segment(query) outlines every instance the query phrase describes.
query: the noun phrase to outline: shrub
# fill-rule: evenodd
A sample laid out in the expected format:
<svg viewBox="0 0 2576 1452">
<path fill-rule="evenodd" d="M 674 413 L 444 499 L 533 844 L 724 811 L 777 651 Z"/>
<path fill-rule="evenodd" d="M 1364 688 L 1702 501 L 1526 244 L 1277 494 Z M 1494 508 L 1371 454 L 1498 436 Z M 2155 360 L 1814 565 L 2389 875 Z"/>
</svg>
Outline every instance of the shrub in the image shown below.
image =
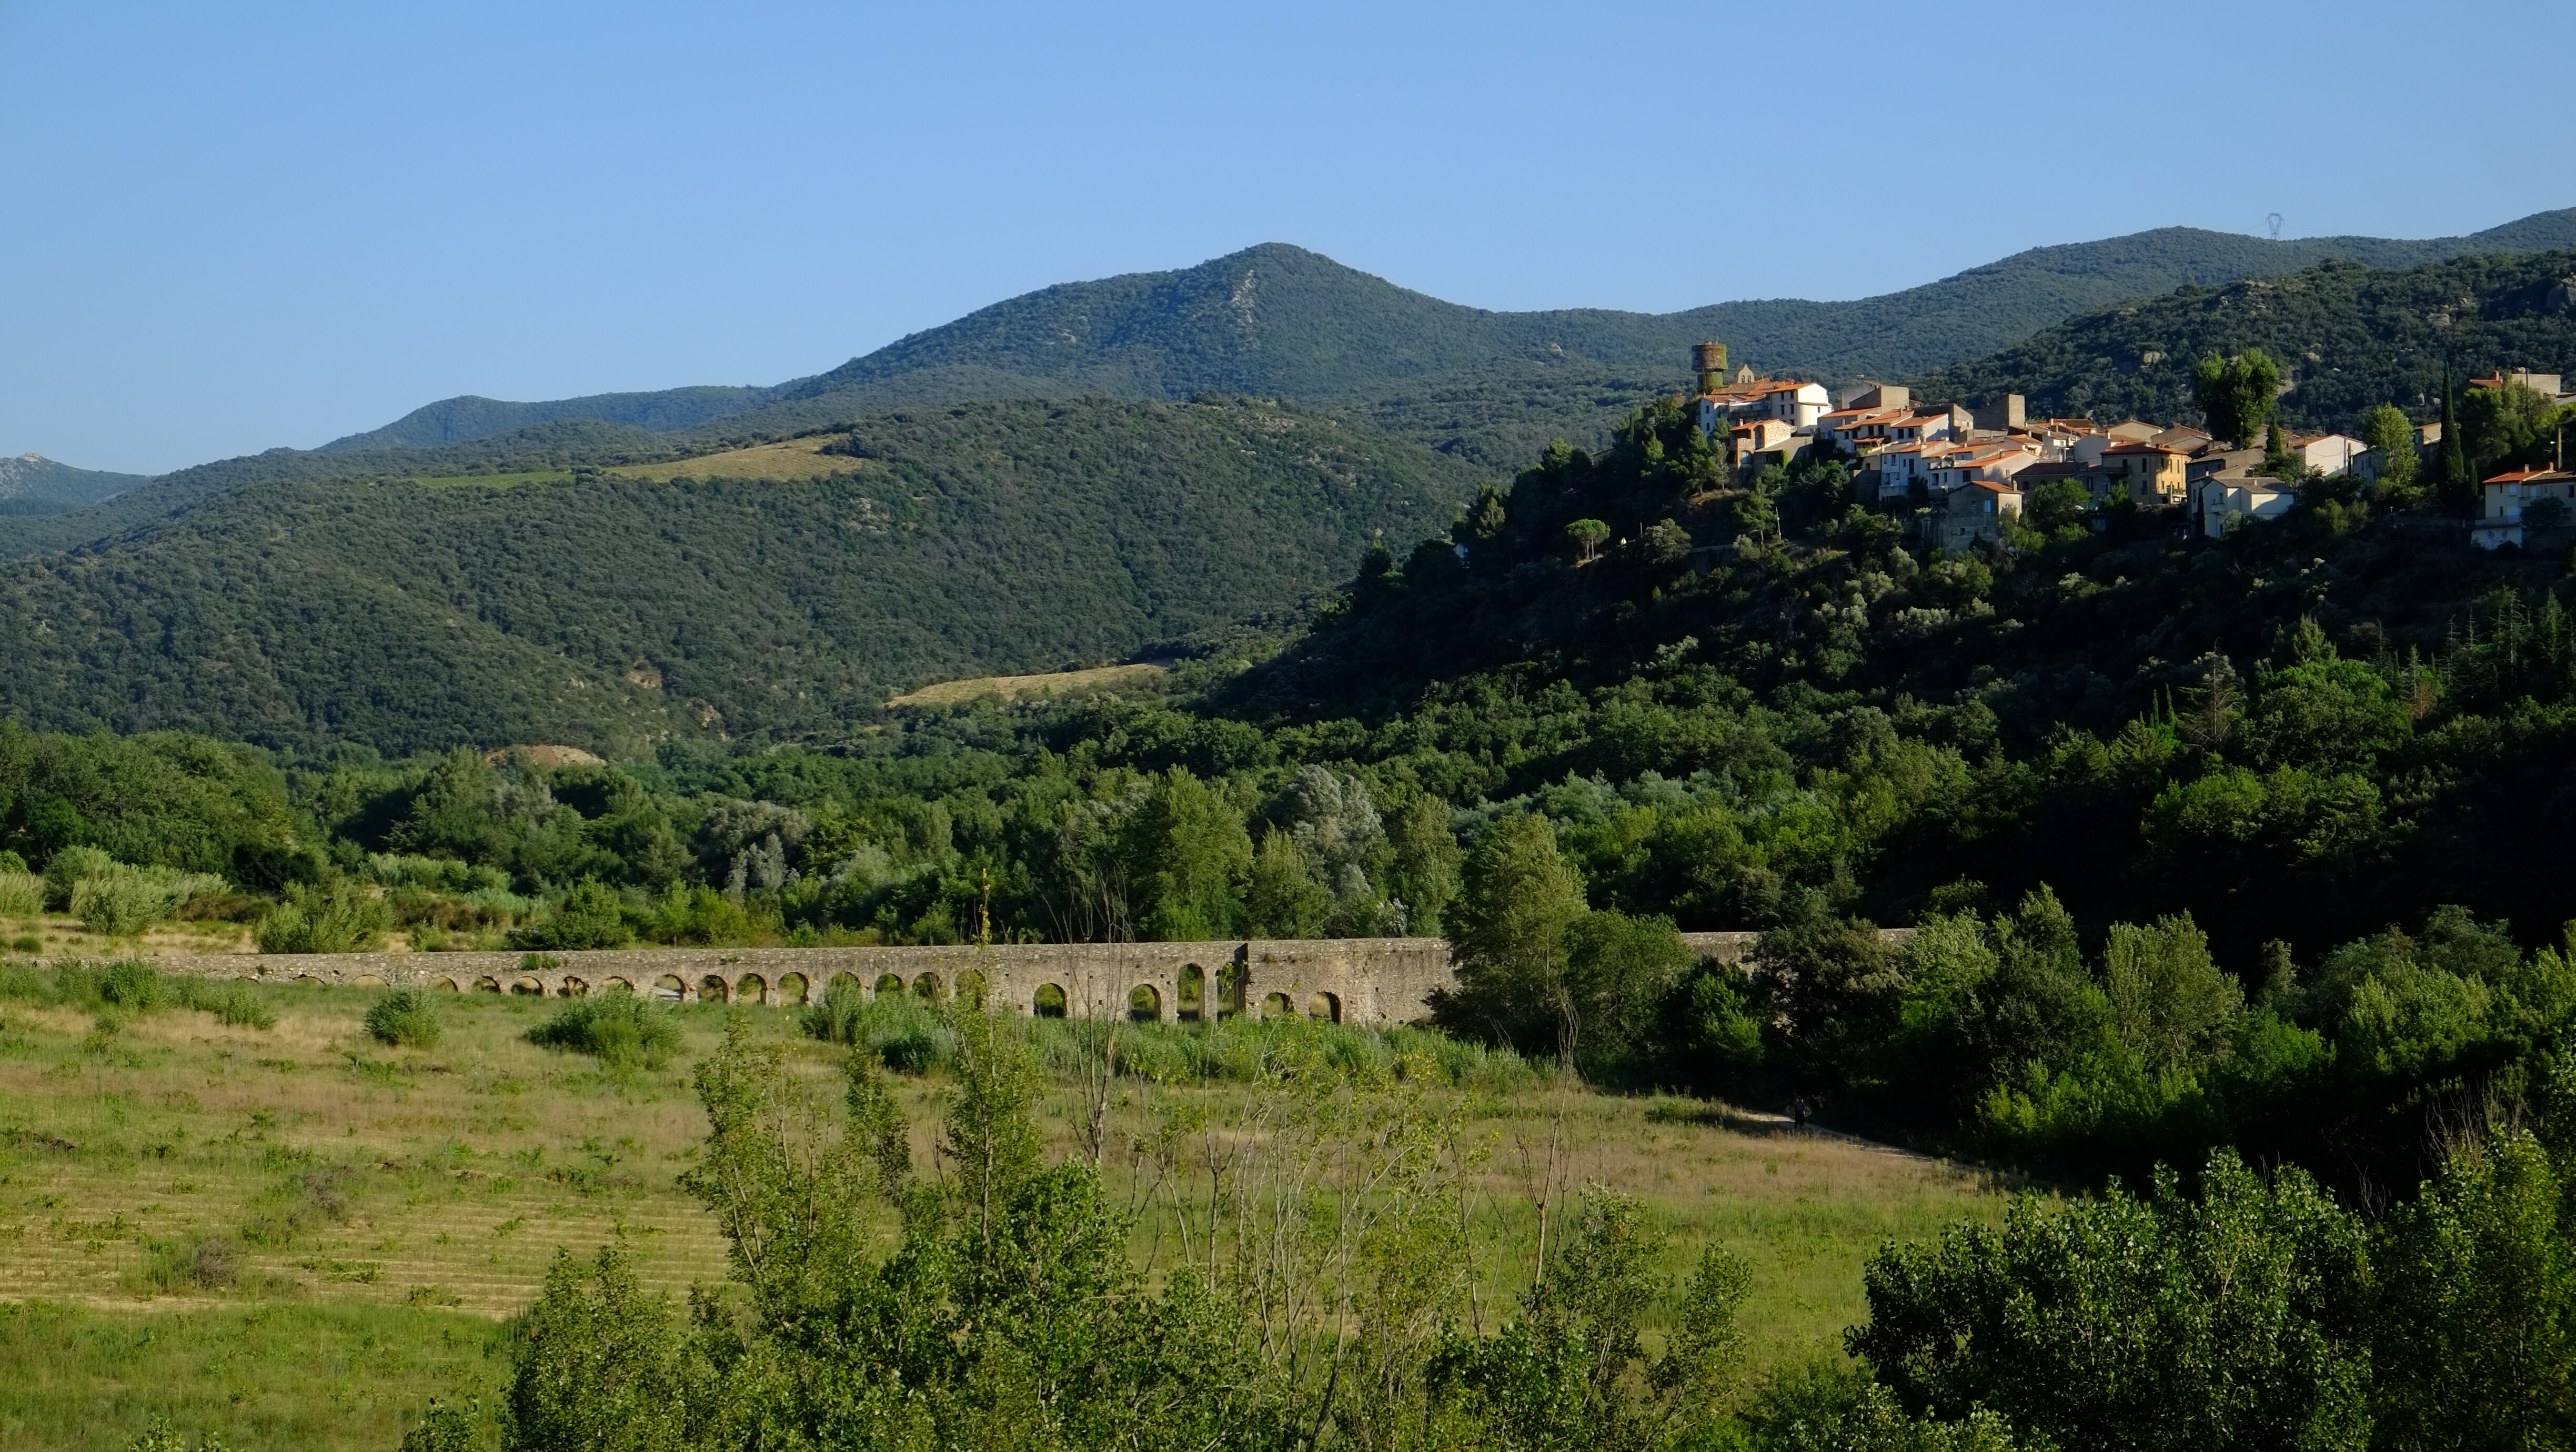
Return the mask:
<svg viewBox="0 0 2576 1452">
<path fill-rule="evenodd" d="M 114 939 L 136 937 L 153 922 L 167 915 L 174 904 L 167 885 L 140 871 L 119 866 L 102 875 L 85 878 L 75 884 L 69 898 L 70 909 L 88 931 Z"/>
<path fill-rule="evenodd" d="M 890 994 L 871 998 L 852 984 L 836 983 L 829 988 L 822 1000 L 802 1011 L 801 1024 L 807 1034 L 824 1041 L 863 1048 L 874 1054 L 889 1070 L 907 1074 L 922 1074 L 951 1060 L 956 1049 L 955 1031 L 937 1010 L 906 994 Z"/>
<path fill-rule="evenodd" d="M 368 1033 L 377 1040 L 388 1045 L 427 1049 L 435 1046 L 441 1034 L 432 994 L 425 989 L 407 987 L 392 990 L 371 1006 L 365 1016 L 364 1025 Z"/>
<path fill-rule="evenodd" d="M 657 1069 L 680 1047 L 681 1037 L 677 1021 L 671 1012 L 629 993 L 608 993 L 569 1001 L 546 1022 L 528 1031 L 528 1041 L 543 1046 L 588 1054 L 599 1059 L 604 1067 Z"/>
<path fill-rule="evenodd" d="M 33 918 L 43 911 L 46 898 L 46 884 L 42 877 L 22 871 L 0 871 L 0 917 Z"/>
<path fill-rule="evenodd" d="M 389 915 L 383 901 L 363 893 L 345 881 L 325 887 L 299 883 L 287 885 L 284 901 L 263 919 L 256 933 L 261 952 L 286 954 L 373 951 L 389 926 Z"/>
<path fill-rule="evenodd" d="M 215 1290 L 232 1285 L 238 1276 L 238 1262 L 232 1243 L 222 1237 L 206 1236 L 182 1245 L 160 1247 L 145 1277 L 154 1285 L 165 1290 L 188 1289 Z"/>
<path fill-rule="evenodd" d="M 190 980 L 180 986 L 179 997 L 184 1006 L 211 1014 L 223 1025 L 267 1030 L 275 1027 L 276 1015 L 256 987 L 245 982 L 216 980 Z"/>
<path fill-rule="evenodd" d="M 56 908 L 68 908 L 76 884 L 83 880 L 106 875 L 118 865 L 107 853 L 93 847 L 71 846 L 59 850 L 48 860 L 44 874 L 47 905 Z"/>
</svg>

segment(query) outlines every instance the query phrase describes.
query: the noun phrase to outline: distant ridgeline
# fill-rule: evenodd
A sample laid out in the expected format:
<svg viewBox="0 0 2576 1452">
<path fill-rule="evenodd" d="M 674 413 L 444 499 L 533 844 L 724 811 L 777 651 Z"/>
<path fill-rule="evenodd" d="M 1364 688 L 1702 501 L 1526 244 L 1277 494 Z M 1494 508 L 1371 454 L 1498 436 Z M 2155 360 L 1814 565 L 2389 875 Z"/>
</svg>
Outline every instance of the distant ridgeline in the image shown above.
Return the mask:
<svg viewBox="0 0 2576 1452">
<path fill-rule="evenodd" d="M 77 469 L 31 453 L 12 458 L 0 458 L 0 516 L 20 516 L 68 513 L 100 502 L 149 482 L 145 476 Z"/>
</svg>

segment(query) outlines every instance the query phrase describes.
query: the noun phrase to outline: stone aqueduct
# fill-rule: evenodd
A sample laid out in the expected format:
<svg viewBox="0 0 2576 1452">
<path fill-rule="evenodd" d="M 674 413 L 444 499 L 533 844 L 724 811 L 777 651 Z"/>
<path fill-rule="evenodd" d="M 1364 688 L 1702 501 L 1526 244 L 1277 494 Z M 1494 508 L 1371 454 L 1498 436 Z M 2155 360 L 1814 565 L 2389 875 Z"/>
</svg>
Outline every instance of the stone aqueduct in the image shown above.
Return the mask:
<svg viewBox="0 0 2576 1452">
<path fill-rule="evenodd" d="M 572 996 L 619 988 L 668 1000 L 790 1006 L 819 999 L 837 981 L 871 994 L 898 992 L 938 1001 L 957 999 L 1023 1014 L 1195 1021 L 1216 1013 L 1306 1017 L 1359 1024 L 1405 1024 L 1428 1018 L 1433 992 L 1454 982 L 1449 947 L 1441 939 L 1342 939 L 1216 942 L 780 949 L 650 949 L 532 954 L 512 952 L 164 956 L 158 962 L 165 971 L 202 976 L 363 987 L 416 986 L 442 991 Z M 1751 947 L 1752 933 L 1694 933 L 1682 936 L 1701 958 L 1735 962 Z"/>
</svg>

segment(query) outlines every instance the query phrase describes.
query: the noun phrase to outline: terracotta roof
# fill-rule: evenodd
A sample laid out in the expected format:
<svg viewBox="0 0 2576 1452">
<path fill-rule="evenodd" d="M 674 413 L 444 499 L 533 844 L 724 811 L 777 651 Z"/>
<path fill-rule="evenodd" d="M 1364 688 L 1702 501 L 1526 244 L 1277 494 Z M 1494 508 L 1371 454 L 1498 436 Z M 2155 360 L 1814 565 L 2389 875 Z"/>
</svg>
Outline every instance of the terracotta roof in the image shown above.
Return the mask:
<svg viewBox="0 0 2576 1452">
<path fill-rule="evenodd" d="M 2189 457 L 2184 451 L 2154 444 L 2131 442 L 2112 444 L 2104 450 L 2105 456 L 2114 454 L 2131 455 L 2152 453 L 2170 455 L 2176 457 Z"/>
<path fill-rule="evenodd" d="M 2483 480 L 2485 485 L 2539 482 L 2576 482 L 2576 473 L 2534 467 L 2511 471 Z"/>
</svg>

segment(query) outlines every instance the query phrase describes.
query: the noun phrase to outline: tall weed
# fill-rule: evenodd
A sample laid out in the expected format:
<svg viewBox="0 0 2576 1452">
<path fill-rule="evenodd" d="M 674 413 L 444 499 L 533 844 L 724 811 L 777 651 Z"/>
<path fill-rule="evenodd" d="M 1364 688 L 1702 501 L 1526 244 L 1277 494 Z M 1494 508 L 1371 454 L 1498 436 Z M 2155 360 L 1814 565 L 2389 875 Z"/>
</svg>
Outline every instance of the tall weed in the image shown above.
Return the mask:
<svg viewBox="0 0 2576 1452">
<path fill-rule="evenodd" d="M 34 874 L 22 872 L 0 873 L 0 917 L 23 919 L 34 918 L 43 911 L 45 903 L 45 879 Z"/>
</svg>

